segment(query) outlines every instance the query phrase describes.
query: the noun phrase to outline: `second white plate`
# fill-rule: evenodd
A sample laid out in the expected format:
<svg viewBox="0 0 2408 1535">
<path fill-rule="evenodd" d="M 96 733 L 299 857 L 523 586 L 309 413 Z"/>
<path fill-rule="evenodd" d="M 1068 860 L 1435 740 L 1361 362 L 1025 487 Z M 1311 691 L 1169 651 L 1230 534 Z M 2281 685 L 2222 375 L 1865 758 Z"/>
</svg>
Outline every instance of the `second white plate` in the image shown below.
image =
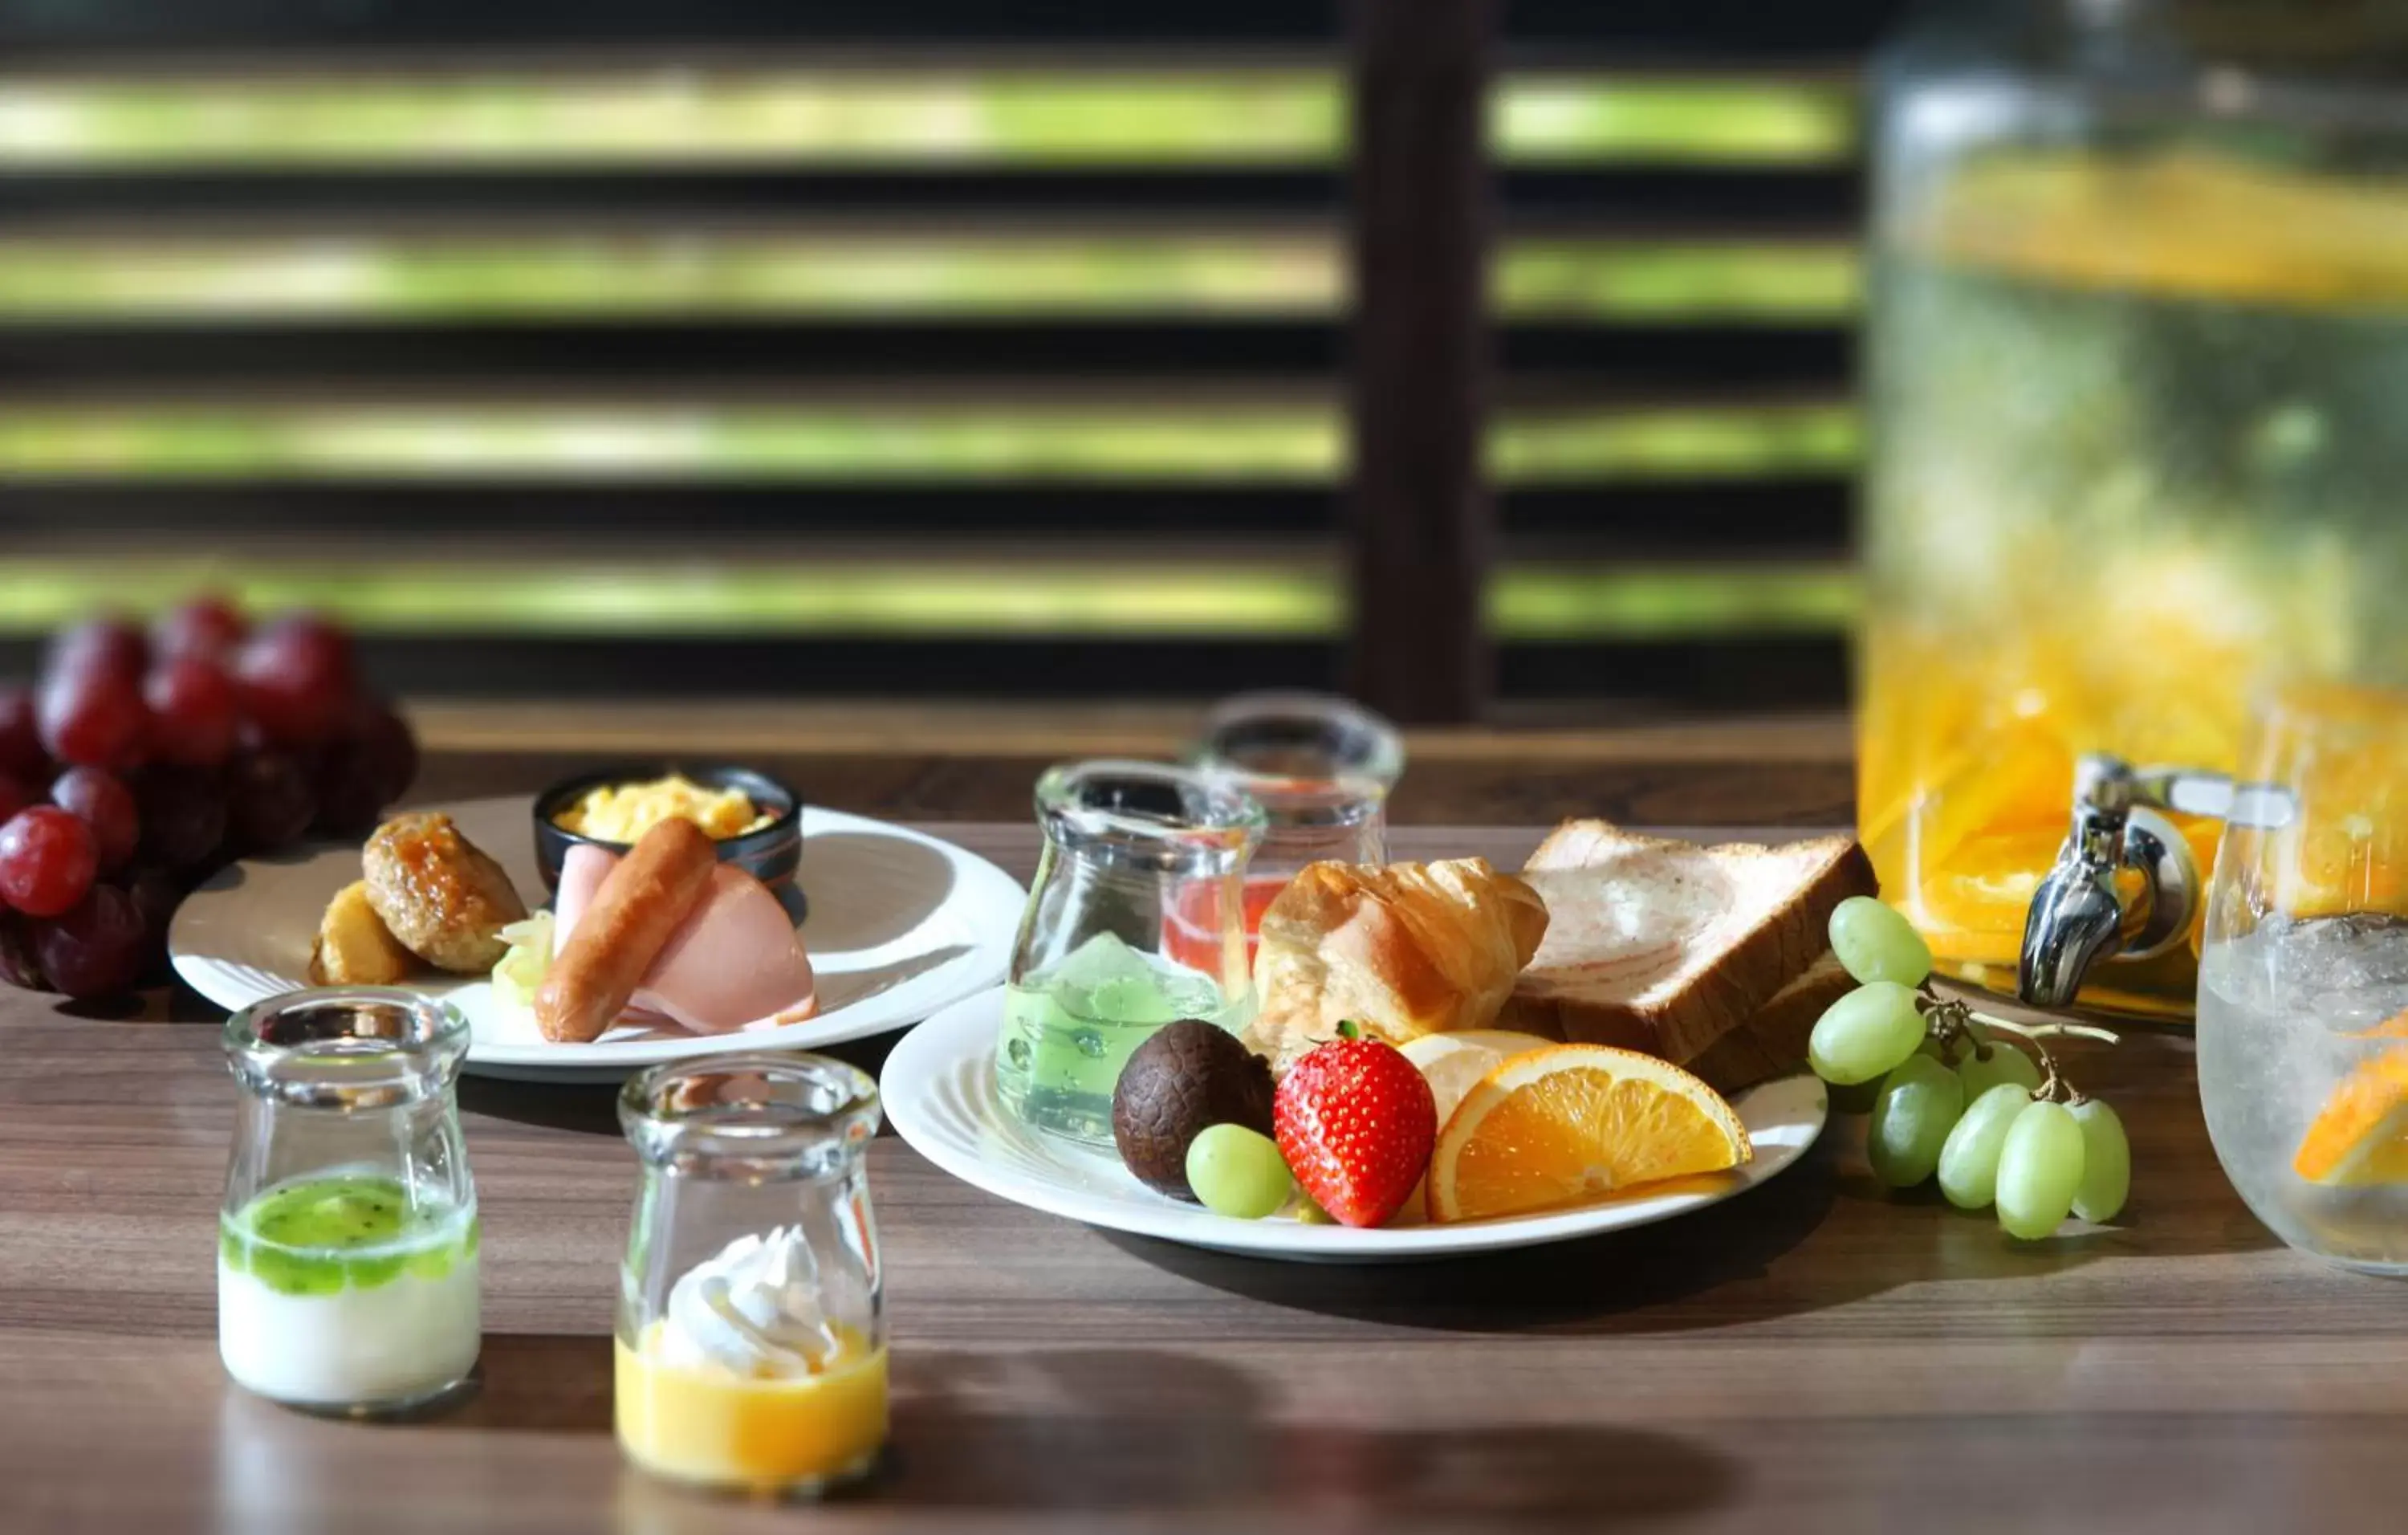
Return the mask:
<svg viewBox="0 0 2408 1535">
<path fill-rule="evenodd" d="M 1822 1083 L 1808 1074 L 1762 1084 L 1733 1100 L 1754 1143 L 1754 1160 L 1706 1186 L 1629 1197 L 1579 1209 L 1455 1225 L 1410 1225 L 1370 1229 L 1304 1224 L 1283 1215 L 1256 1222 L 1230 1218 L 1162 1196 L 1140 1184 L 1109 1150 L 1091 1150 L 1029 1130 L 1002 1109 L 994 1088 L 994 1049 L 1002 1016 L 1003 990 L 998 986 L 956 1003 L 929 1018 L 896 1045 L 884 1067 L 881 1093 L 893 1126 L 917 1152 L 962 1181 L 1013 1202 L 1085 1224 L 1220 1251 L 1296 1261 L 1377 1263 L 1437 1258 L 1562 1241 L 1670 1219 L 1710 1206 L 1779 1174 L 1814 1142 L 1828 1114 Z"/>
<path fill-rule="evenodd" d="M 473 1027 L 467 1071 L 525 1080 L 610 1081 L 652 1064 L 728 1051 L 813 1048 L 901 1028 L 1003 979 L 1025 893 L 1014 880 L 985 859 L 935 837 L 873 819 L 807 806 L 802 812 L 805 845 L 798 880 L 810 899 L 803 937 L 814 968 L 821 1011 L 804 1022 L 707 1037 L 674 1028 L 617 1027 L 591 1043 L 565 1044 L 543 1040 L 527 1013 L 500 1004 L 484 979 L 429 975 L 412 984 L 461 1006 Z M 170 960 L 186 983 L 220 1006 L 235 1010 L 304 986 L 310 946 L 326 902 L 361 873 L 358 846 L 337 844 L 235 864 L 188 897 L 170 925 Z M 529 796 L 511 796 L 423 807 L 450 814 L 470 839 L 500 861 L 531 908 L 545 897 L 535 865 Z"/>
</svg>

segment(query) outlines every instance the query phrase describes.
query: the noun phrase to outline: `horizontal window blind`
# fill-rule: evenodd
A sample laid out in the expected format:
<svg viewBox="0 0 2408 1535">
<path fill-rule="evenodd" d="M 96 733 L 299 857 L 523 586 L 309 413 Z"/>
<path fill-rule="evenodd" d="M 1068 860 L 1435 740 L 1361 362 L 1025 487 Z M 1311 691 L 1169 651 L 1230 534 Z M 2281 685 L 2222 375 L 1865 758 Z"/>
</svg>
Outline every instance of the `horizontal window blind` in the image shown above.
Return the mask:
<svg viewBox="0 0 2408 1535">
<path fill-rule="evenodd" d="M 364 626 L 386 672 L 411 689 L 536 693 L 565 688 L 904 693 L 1146 691 L 1332 681 L 1350 620 L 1343 577 L 1346 103 L 1330 11 L 1186 7 L 1096 23 L 901 4 L 793 19 L 768 7 L 606 7 L 551 44 L 466 7 L 420 7 L 337 26 L 303 12 L 122 9 L 109 23 L 1 8 L 0 238 L 0 647 L 95 603 L 142 609 L 205 586 L 330 609 Z M 1574 6 L 1515 7 L 1489 128 L 1503 208 L 1490 288 L 1504 369 L 1487 452 L 1504 536 L 1485 606 L 1508 695 L 1809 702 L 1837 696 L 1839 639 L 1853 605 L 1845 484 L 1857 453 L 1847 336 L 1857 300 L 1856 61 L 1887 9 L 1840 7 L 1813 24 L 1713 4 L 1595 16 Z"/>
</svg>

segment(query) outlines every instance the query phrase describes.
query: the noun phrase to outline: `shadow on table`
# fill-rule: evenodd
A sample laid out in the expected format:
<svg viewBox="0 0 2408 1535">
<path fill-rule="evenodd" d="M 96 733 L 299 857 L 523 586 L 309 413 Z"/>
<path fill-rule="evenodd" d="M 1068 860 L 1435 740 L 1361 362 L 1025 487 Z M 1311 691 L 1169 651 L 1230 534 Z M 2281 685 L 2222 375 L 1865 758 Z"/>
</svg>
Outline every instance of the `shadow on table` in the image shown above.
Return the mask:
<svg viewBox="0 0 2408 1535">
<path fill-rule="evenodd" d="M 566 1132 L 619 1138 L 622 1133 L 615 1112 L 621 1082 L 532 1083 L 463 1074 L 459 1085 L 459 1102 L 464 1112 Z M 897 1031 L 819 1048 L 816 1052 L 854 1065 L 877 1079 L 885 1058 L 905 1031 Z"/>
<path fill-rule="evenodd" d="M 453 1410 L 427 1420 L 428 1427 L 475 1431 L 588 1432 L 608 1436 L 612 1430 L 613 1356 L 610 1337 L 488 1333 L 482 1340 L 476 1392 Z"/>
<path fill-rule="evenodd" d="M 1104 1240 L 1144 1261 L 1217 1289 L 1285 1307 L 1409 1327 L 1469 1333 L 1660 1333 L 1735 1325 L 1822 1310 L 1913 1284 L 2039 1278 L 2106 1258 L 2246 1252 L 2278 1245 L 2230 1193 L 2204 1140 L 2135 1143 L 2138 1183 L 2131 1209 L 2114 1228 L 2076 1228 L 2042 1243 L 2009 1240 L 1990 1212 L 1958 1212 L 1930 1187 L 1902 1194 L 1880 1186 L 1863 1160 L 1861 1120 L 1837 1120 L 1800 1162 L 1769 1184 L 1679 1219 L 1569 1242 L 1412 1266 L 1302 1265 L 1222 1255 L 1144 1238 L 1103 1232 Z M 2174 1163 L 2203 1156 L 2206 1167 L 2176 1169 Z M 1811 1236 L 1817 1236 L 1809 1253 L 1790 1256 Z"/>
<path fill-rule="evenodd" d="M 464 1074 L 459 1083 L 458 1100 L 464 1114 L 487 1116 L 557 1130 L 618 1138 L 622 1134 L 616 1116 L 617 1083 L 530 1083 Z"/>
<path fill-rule="evenodd" d="M 1592 1530 L 1714 1509 L 1735 1499 L 1742 1473 L 1727 1456 L 1692 1440 L 1640 1427 L 1511 1423 L 1402 1429 L 1271 1419 L 1264 1391 L 1240 1371 L 1195 1355 L 1134 1348 L 996 1353 L 918 1349 L 895 1356 L 893 1439 L 876 1475 L 839 1499 L 897 1508 L 1013 1513 L 1148 1511 L 1174 1513 L 1241 1513 L 1268 1521 L 1324 1528 L 1379 1519 L 1485 1525 L 1534 1518 Z M 486 1337 L 479 1390 L 454 1409 L 415 1421 L 409 1432 L 587 1436 L 606 1446 L 611 1432 L 611 1351 L 609 1338 L 501 1333 Z M 328 1500 L 339 1481 L 330 1469 L 358 1450 L 351 1427 L 275 1410 L 229 1389 L 227 1443 L 236 1460 L 227 1481 L 245 1528 Z M 700 1496 L 623 1470 L 613 1494 L 620 1529 L 653 1532 L 752 1528 L 741 1504 Z M 247 1467 L 273 1465 L 272 1482 L 242 1474 Z"/>
<path fill-rule="evenodd" d="M 1719 1287 L 1763 1277 L 1768 1266 L 1822 1224 L 1833 1199 L 1828 1153 L 1818 1146 L 1775 1181 L 1676 1220 L 1568 1241 L 1455 1259 L 1396 1265 L 1296 1264 L 1218 1254 L 1144 1238 L 1104 1232 L 1104 1239 L 1138 1257 L 1211 1286 L 1283 1306 L 1406 1327 L 1465 1332 L 1666 1330 L 1729 1322 L 1727 1309 L 1685 1310 L 1679 1304 Z M 1621 1314 L 1642 1311 L 1648 1315 L 1621 1323 Z"/>
<path fill-rule="evenodd" d="M 1738 1469 L 1710 1449 L 1667 1434 L 1616 1427 L 1493 1426 L 1406 1431 L 1268 1420 L 1261 1391 L 1240 1372 L 1195 1356 L 1141 1349 L 999 1355 L 923 1351 L 896 1356 L 896 1437 L 873 1496 L 907 1506 L 996 1510 L 1302 1511 L 1324 1522 L 1386 1515 L 1414 1520 L 1575 1516 L 1585 1529 L 1701 1510 L 1727 1501 L 1735 1490 Z"/>
</svg>

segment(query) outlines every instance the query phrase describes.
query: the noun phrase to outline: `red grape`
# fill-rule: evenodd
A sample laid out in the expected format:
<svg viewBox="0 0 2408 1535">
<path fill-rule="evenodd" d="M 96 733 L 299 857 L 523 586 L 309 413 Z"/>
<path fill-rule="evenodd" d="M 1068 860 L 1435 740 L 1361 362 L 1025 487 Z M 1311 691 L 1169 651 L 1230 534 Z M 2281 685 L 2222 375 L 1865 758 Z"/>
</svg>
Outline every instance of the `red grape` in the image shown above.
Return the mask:
<svg viewBox="0 0 2408 1535">
<path fill-rule="evenodd" d="M 184 654 L 168 660 L 151 673 L 145 686 L 145 698 L 152 716 L 150 748 L 158 760 L 194 767 L 213 767 L 224 760 L 232 747 L 237 720 L 238 696 L 235 681 L 215 661 Z"/>
<path fill-rule="evenodd" d="M 41 738 L 51 755 L 70 764 L 115 768 L 131 765 L 139 756 L 148 733 L 149 712 L 142 697 L 138 672 L 130 678 L 109 670 L 65 671 L 53 676 L 42 688 L 36 706 Z"/>
<path fill-rule="evenodd" d="M 0 980 L 27 990 L 43 991 L 50 989 L 35 950 L 29 920 L 0 908 Z"/>
<path fill-rule="evenodd" d="M 243 641 L 247 628 L 238 608 L 223 596 L 207 595 L 189 600 L 162 616 L 152 627 L 151 641 L 154 655 L 161 660 L 187 657 L 219 660 L 230 659 Z"/>
<path fill-rule="evenodd" d="M 255 634 L 244 649 L 236 667 L 244 709 L 270 742 L 282 747 L 321 744 L 337 733 L 353 691 L 352 660 L 349 638 L 330 623 L 311 615 L 298 614 L 280 618 Z"/>
<path fill-rule="evenodd" d="M 144 865 L 132 871 L 121 883 L 134 900 L 136 908 L 148 925 L 164 936 L 168 922 L 182 897 L 186 886 L 170 870 L 155 865 Z"/>
<path fill-rule="evenodd" d="M 366 757 L 378 771 L 377 796 L 380 811 L 398 800 L 415 780 L 419 765 L 418 746 L 408 724 L 392 706 L 380 698 L 364 700 L 356 736 Z"/>
<path fill-rule="evenodd" d="M 52 987 L 74 998 L 86 998 L 122 993 L 137 986 L 146 972 L 149 952 L 146 924 L 131 895 L 108 884 L 94 884 L 79 903 L 53 920 L 38 923 L 32 929 L 35 953 Z"/>
<path fill-rule="evenodd" d="M 317 811 L 310 779 L 297 759 L 281 753 L 266 752 L 236 758 L 228 773 L 227 824 L 229 839 L 238 851 L 249 853 L 271 851 L 293 843 L 306 832 Z"/>
<path fill-rule="evenodd" d="M 22 686 L 0 687 L 0 770 L 34 782 L 48 780 L 48 753 L 42 742 L 33 690 Z"/>
<path fill-rule="evenodd" d="M 348 739 L 332 745 L 319 761 L 314 777 L 317 805 L 312 829 L 322 834 L 343 837 L 372 829 L 386 800 L 382 796 L 383 776 L 379 764 L 370 757 L 365 740 Z"/>
<path fill-rule="evenodd" d="M 314 829 L 328 834 L 348 834 L 369 830 L 381 811 L 399 797 L 415 777 L 418 759 L 416 744 L 407 724 L 385 700 L 364 693 L 352 699 L 341 732 L 312 767 L 320 808 Z"/>
<path fill-rule="evenodd" d="M 96 847 L 99 871 L 106 873 L 122 867 L 133 855 L 138 838 L 139 823 L 135 796 L 116 777 L 100 768 L 79 767 L 63 773 L 50 787 L 50 801 L 79 817 L 91 828 Z"/>
<path fill-rule="evenodd" d="M 138 850 L 146 859 L 177 870 L 191 870 L 204 866 L 218 851 L 226 831 L 226 798 L 214 776 L 155 768 L 138 779 L 136 787 L 141 837 Z"/>
<path fill-rule="evenodd" d="M 12 816 L 21 810 L 38 802 L 37 796 L 14 774 L 0 771 L 0 823 Z"/>
<path fill-rule="evenodd" d="M 45 672 L 46 681 L 96 673 L 122 679 L 138 680 L 148 663 L 148 645 L 140 630 L 120 619 L 98 618 L 86 621 L 60 632 L 50 649 Z"/>
<path fill-rule="evenodd" d="M 147 977 L 164 968 L 167 953 L 167 937 L 172 918 L 183 894 L 183 886 L 166 871 L 152 866 L 136 870 L 123 884 L 142 923 L 144 931 L 143 975 Z"/>
<path fill-rule="evenodd" d="M 93 836 L 83 821 L 64 809 L 39 805 L 20 811 L 0 827 L 0 897 L 16 909 L 35 917 L 54 916 L 76 905 L 93 885 L 98 855 Z"/>
</svg>

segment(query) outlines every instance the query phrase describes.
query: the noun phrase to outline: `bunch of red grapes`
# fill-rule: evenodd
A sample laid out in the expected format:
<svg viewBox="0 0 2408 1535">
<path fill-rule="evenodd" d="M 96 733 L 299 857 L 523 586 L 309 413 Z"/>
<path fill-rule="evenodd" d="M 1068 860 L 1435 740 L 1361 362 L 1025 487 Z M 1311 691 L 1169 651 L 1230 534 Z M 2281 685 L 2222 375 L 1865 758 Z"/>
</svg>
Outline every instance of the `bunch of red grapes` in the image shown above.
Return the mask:
<svg viewBox="0 0 2408 1535">
<path fill-rule="evenodd" d="M 199 599 L 169 612 L 148 632 L 115 619 L 85 622 L 54 637 L 36 687 L 0 687 L 0 978 L 83 998 L 125 992 L 153 976 L 165 962 L 166 923 L 181 896 L 225 861 L 288 846 L 310 835 L 343 836 L 366 832 L 416 775 L 417 747 L 404 720 L 359 681 L 349 636 L 321 617 L 290 613 L 250 629 L 238 610 L 220 599 Z"/>
</svg>

